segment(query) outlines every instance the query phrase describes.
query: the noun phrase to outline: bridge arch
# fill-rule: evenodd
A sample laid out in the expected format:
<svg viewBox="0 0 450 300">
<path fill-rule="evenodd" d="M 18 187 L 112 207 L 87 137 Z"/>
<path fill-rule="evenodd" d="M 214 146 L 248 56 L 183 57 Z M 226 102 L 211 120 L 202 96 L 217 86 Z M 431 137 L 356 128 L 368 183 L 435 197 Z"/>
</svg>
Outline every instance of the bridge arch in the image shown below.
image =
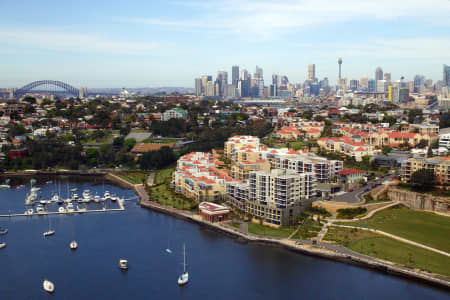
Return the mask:
<svg viewBox="0 0 450 300">
<path fill-rule="evenodd" d="M 31 91 L 33 89 L 40 86 L 45 86 L 52 85 L 63 89 L 73 96 L 78 97 L 79 93 L 78 89 L 66 83 L 60 81 L 50 80 L 42 80 L 38 81 L 35 81 L 28 84 L 18 89 L 15 93 L 15 97 L 20 97 Z"/>
</svg>

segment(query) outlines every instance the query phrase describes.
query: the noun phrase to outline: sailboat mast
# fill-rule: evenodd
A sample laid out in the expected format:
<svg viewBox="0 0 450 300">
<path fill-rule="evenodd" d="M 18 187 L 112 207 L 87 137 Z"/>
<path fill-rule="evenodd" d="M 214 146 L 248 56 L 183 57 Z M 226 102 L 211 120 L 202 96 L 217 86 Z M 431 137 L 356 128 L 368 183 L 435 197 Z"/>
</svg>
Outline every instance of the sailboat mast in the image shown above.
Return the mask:
<svg viewBox="0 0 450 300">
<path fill-rule="evenodd" d="M 185 245 L 183 245 L 183 252 L 184 256 L 183 254 L 184 258 L 183 264 L 184 270 L 184 274 L 186 271 L 186 256 L 185 249 Z"/>
</svg>

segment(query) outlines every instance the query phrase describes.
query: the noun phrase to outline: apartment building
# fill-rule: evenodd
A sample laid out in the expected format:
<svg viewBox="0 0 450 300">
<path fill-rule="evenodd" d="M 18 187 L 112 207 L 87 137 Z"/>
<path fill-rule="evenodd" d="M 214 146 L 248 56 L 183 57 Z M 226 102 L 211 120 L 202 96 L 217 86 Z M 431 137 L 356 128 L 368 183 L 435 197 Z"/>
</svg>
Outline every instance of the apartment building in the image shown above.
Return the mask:
<svg viewBox="0 0 450 300">
<path fill-rule="evenodd" d="M 210 153 L 197 152 L 193 152 L 180 157 L 177 163 L 177 167 L 172 176 L 172 183 L 175 188 L 176 192 L 181 193 L 187 197 L 195 200 L 199 202 L 207 201 L 210 202 L 217 202 L 223 199 L 225 194 L 225 186 L 226 182 L 231 182 L 235 181 L 224 171 L 217 168 L 221 163 Z"/>
<path fill-rule="evenodd" d="M 174 108 L 164 112 L 162 115 L 162 121 L 167 121 L 173 118 L 178 118 L 187 119 L 188 117 L 188 113 L 186 110 L 179 108 Z"/>
<path fill-rule="evenodd" d="M 368 155 L 370 156 L 379 154 L 382 151 L 375 149 L 374 146 L 355 141 L 351 138 L 347 136 L 335 138 L 319 138 L 318 143 L 319 147 L 327 151 L 341 153 L 353 158 L 357 161 L 362 161 L 364 156 Z"/>
<path fill-rule="evenodd" d="M 288 148 L 269 148 L 259 143 L 259 138 L 251 137 L 236 136 L 229 139 L 225 144 L 225 153 L 226 157 L 232 160 L 233 164 L 231 168 L 231 176 L 236 179 L 243 180 L 248 179 L 249 171 L 267 171 L 271 169 L 280 169 L 293 170 L 299 173 L 305 173 L 312 172 L 317 180 L 322 182 L 330 179 L 336 177 L 338 171 L 343 170 L 343 162 L 338 160 L 328 160 L 313 153 L 295 151 Z"/>
<path fill-rule="evenodd" d="M 439 125 L 433 124 L 410 124 L 409 127 L 409 131 L 412 132 L 416 132 L 424 134 L 439 134 Z"/>
<path fill-rule="evenodd" d="M 227 198 L 232 205 L 256 217 L 261 219 L 266 223 L 278 226 L 291 224 L 295 221 L 302 210 L 310 203 L 315 192 L 316 180 L 313 172 L 300 174 L 292 170 L 273 169 L 269 172 L 259 171 L 251 171 L 248 183 L 227 182 L 226 189 Z"/>
<path fill-rule="evenodd" d="M 429 169 L 433 171 L 437 178 L 437 181 L 441 184 L 450 184 L 450 157 L 433 157 L 431 158 L 410 158 L 402 164 L 402 171 L 401 175 L 404 182 L 409 182 L 413 173 L 421 169 Z"/>
<path fill-rule="evenodd" d="M 259 148 L 260 144 L 260 141 L 258 137 L 250 136 L 233 136 L 227 140 L 224 145 L 224 154 L 225 158 L 230 159 L 232 158 L 232 156 L 234 149 L 240 149 L 246 147 L 251 147 L 255 149 Z"/>
</svg>

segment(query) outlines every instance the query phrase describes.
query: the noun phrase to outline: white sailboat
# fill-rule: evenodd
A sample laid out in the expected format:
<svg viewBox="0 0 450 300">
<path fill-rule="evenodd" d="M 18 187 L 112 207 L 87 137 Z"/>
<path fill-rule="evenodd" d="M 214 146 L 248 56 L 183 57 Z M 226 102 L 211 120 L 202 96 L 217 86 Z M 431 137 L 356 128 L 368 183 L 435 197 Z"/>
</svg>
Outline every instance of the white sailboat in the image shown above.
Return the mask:
<svg viewBox="0 0 450 300">
<path fill-rule="evenodd" d="M 73 223 L 73 220 L 72 222 L 72 240 L 69 245 L 72 250 L 76 250 L 78 246 L 78 245 L 74 237 L 75 237 L 75 227 Z"/>
<path fill-rule="evenodd" d="M 55 230 L 51 230 L 51 219 L 52 218 L 48 217 L 49 223 L 49 229 L 48 231 L 43 233 L 44 238 L 45 237 L 53 235 L 55 232 Z"/>
<path fill-rule="evenodd" d="M 51 293 L 53 293 L 55 289 L 55 288 L 54 284 L 50 281 L 46 279 L 43 282 L 43 288 L 46 292 Z"/>
<path fill-rule="evenodd" d="M 2 249 L 6 247 L 6 243 L 5 242 L 1 242 L 3 243 L 0 243 L 0 249 Z"/>
<path fill-rule="evenodd" d="M 8 229 L 6 228 L 2 230 L 0 227 L 0 235 L 4 235 L 8 233 Z"/>
<path fill-rule="evenodd" d="M 186 270 L 186 258 L 185 245 L 183 245 L 183 273 L 179 276 L 178 281 L 178 285 L 182 286 L 183 285 L 187 284 L 189 279 L 189 275 L 187 271 Z"/>
</svg>

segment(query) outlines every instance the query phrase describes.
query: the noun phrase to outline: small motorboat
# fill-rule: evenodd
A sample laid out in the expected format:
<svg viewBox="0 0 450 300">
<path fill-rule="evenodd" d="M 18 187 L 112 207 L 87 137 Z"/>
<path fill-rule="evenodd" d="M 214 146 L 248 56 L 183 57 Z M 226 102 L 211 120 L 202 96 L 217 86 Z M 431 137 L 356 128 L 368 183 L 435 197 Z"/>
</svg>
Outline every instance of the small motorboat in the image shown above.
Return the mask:
<svg viewBox="0 0 450 300">
<path fill-rule="evenodd" d="M 46 237 L 51 236 L 55 234 L 55 231 L 54 230 L 50 230 L 48 231 L 43 233 L 43 236 Z"/>
<path fill-rule="evenodd" d="M 77 188 L 72 188 L 71 190 L 72 192 L 76 192 L 77 190 Z"/>
<path fill-rule="evenodd" d="M 72 250 L 76 250 L 78 246 L 77 242 L 75 240 L 70 242 L 70 247 Z"/>
<path fill-rule="evenodd" d="M 74 207 L 72 203 L 70 203 L 72 202 L 68 203 L 66 209 L 68 213 L 73 213 L 74 211 Z"/>
<path fill-rule="evenodd" d="M 111 198 L 111 196 L 109 192 L 110 191 L 105 191 L 104 195 L 104 199 L 106 200 Z"/>
<path fill-rule="evenodd" d="M 1 184 L 0 187 L 0 189 L 9 189 L 10 187 L 10 185 L 6 184 Z"/>
<path fill-rule="evenodd" d="M 55 288 L 54 284 L 50 281 L 46 279 L 43 282 L 43 288 L 46 292 L 51 293 L 53 293 L 55 289 Z"/>
<path fill-rule="evenodd" d="M 96 195 L 95 194 L 94 201 L 96 202 L 100 202 L 100 196 Z"/>
<path fill-rule="evenodd" d="M 52 202 L 57 202 L 58 203 L 60 199 L 59 195 L 58 194 L 54 194 L 51 199 Z"/>
<path fill-rule="evenodd" d="M 33 215 L 34 212 L 32 208 L 31 208 L 25 211 L 26 216 L 27 215 Z"/>
<path fill-rule="evenodd" d="M 167 248 L 166 247 L 165 252 L 171 254 L 172 253 L 171 249 Z"/>
<path fill-rule="evenodd" d="M 1 242 L 3 243 L 0 243 L 0 249 L 2 249 L 6 247 L 6 243 L 5 242 Z"/>
<path fill-rule="evenodd" d="M 128 261 L 124 259 L 120 259 L 119 261 L 119 265 L 120 269 L 125 270 L 129 269 L 128 268 Z"/>
<path fill-rule="evenodd" d="M 43 205 L 39 204 L 36 208 L 36 211 L 38 214 L 46 212 L 45 211 L 45 209 Z"/>
<path fill-rule="evenodd" d="M 58 212 L 61 213 L 65 213 L 66 211 L 67 210 L 63 207 L 59 207 Z"/>
<path fill-rule="evenodd" d="M 2 230 L 0 227 L 0 235 L 4 235 L 8 233 L 8 229 L 6 228 Z"/>
</svg>

